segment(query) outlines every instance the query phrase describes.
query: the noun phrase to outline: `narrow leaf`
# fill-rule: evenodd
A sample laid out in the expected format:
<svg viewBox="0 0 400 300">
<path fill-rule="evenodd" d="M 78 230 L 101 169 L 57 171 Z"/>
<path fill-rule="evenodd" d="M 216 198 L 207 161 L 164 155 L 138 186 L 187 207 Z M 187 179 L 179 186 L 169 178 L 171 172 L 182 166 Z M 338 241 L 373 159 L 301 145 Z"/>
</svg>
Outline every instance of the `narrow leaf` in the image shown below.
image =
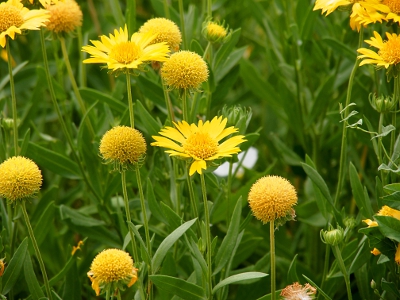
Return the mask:
<svg viewBox="0 0 400 300">
<path fill-rule="evenodd" d="M 204 289 L 201 287 L 192 283 L 190 283 L 182 279 L 164 275 L 151 275 L 150 278 L 153 283 L 157 286 L 157 288 L 165 292 L 167 292 L 186 300 L 202 300 L 206 299 Z"/>
<path fill-rule="evenodd" d="M 34 271 L 30 255 L 25 255 L 24 270 L 25 279 L 31 296 L 33 300 L 37 300 L 41 298 L 46 297 L 45 296 L 40 286 Z"/>
<path fill-rule="evenodd" d="M 221 281 L 213 288 L 212 292 L 214 295 L 216 291 L 224 286 L 231 284 L 240 284 L 244 282 L 249 280 L 258 279 L 270 275 L 265 273 L 259 272 L 244 272 L 246 273 L 242 273 L 234 275 L 233 275 Z"/>
</svg>

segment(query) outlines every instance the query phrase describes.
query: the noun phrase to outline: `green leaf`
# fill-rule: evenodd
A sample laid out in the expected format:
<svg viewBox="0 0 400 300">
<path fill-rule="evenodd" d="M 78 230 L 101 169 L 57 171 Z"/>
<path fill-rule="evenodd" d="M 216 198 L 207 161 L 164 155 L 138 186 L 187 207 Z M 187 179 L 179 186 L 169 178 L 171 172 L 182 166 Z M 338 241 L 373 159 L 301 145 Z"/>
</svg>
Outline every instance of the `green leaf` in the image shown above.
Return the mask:
<svg viewBox="0 0 400 300">
<path fill-rule="evenodd" d="M 16 283 L 25 261 L 25 255 L 27 254 L 28 240 L 27 236 L 21 243 L 11 259 L 2 277 L 3 287 L 1 294 L 6 295 L 12 288 Z"/>
<path fill-rule="evenodd" d="M 80 171 L 77 164 L 73 161 L 67 157 L 61 154 L 48 149 L 29 141 L 27 153 L 29 154 L 28 156 L 38 164 L 51 171 L 57 174 L 70 179 L 81 179 Z"/>
<path fill-rule="evenodd" d="M 43 212 L 39 220 L 34 228 L 34 234 L 38 245 L 40 246 L 45 239 L 46 236 L 49 231 L 52 227 L 51 225 L 54 218 L 54 214 L 55 210 L 54 202 L 50 202 Z"/>
<path fill-rule="evenodd" d="M 260 272 L 244 272 L 246 273 L 242 273 L 234 275 L 233 275 L 221 281 L 213 288 L 212 293 L 214 295 L 216 291 L 224 286 L 231 284 L 241 284 L 249 280 L 258 279 L 263 277 L 268 276 L 268 274 Z"/>
<path fill-rule="evenodd" d="M 33 300 L 37 300 L 45 296 L 40 286 L 36 276 L 34 272 L 32 262 L 29 254 L 25 256 L 24 268 L 24 272 L 26 283 L 27 283 L 30 294 Z"/>
<path fill-rule="evenodd" d="M 298 254 L 296 254 L 293 259 L 289 267 L 288 273 L 287 276 L 287 282 L 299 282 L 299 280 L 297 274 L 297 258 Z"/>
<path fill-rule="evenodd" d="M 278 153 L 283 156 L 282 157 L 287 164 L 294 166 L 300 166 L 303 161 L 296 153 L 283 142 L 282 142 L 276 134 L 272 133 L 269 136 L 274 146 L 278 151 Z"/>
<path fill-rule="evenodd" d="M 351 61 L 355 61 L 357 53 L 353 49 L 341 42 L 336 39 L 328 37 L 322 39 L 323 43 L 324 42 L 338 54 L 347 58 Z"/>
<path fill-rule="evenodd" d="M 156 199 L 154 192 L 153 186 L 150 178 L 147 178 L 147 185 L 146 192 L 147 190 L 146 198 L 148 202 L 150 211 L 151 211 L 152 215 L 160 221 L 164 223 L 165 223 L 165 218 L 161 209 L 160 205 Z"/>
<path fill-rule="evenodd" d="M 381 281 L 382 289 L 383 290 L 394 296 L 398 299 L 400 299 L 400 293 L 398 289 L 396 284 L 395 283 L 386 281 L 383 277 Z"/>
<path fill-rule="evenodd" d="M 135 103 L 137 103 L 136 110 L 138 117 L 142 122 L 144 126 L 145 130 L 150 136 L 155 135 L 157 135 L 160 130 L 162 126 L 158 123 L 146 109 L 140 101 L 139 100 Z"/>
<path fill-rule="evenodd" d="M 309 278 L 303 274 L 303 276 L 313 287 L 317 289 L 320 294 L 327 300 L 332 300 L 324 291 Z"/>
<path fill-rule="evenodd" d="M 220 49 L 216 52 L 212 65 L 213 70 L 217 70 L 220 66 L 222 64 L 223 64 L 231 53 L 234 47 L 237 43 L 240 37 L 241 31 L 240 27 L 231 33 L 231 36 L 228 42 L 222 45 Z"/>
<path fill-rule="evenodd" d="M 69 219 L 76 225 L 89 227 L 105 225 L 105 222 L 100 220 L 95 219 L 87 216 L 75 210 L 64 205 L 60 205 L 59 209 L 60 211 L 60 215 L 62 220 Z"/>
<path fill-rule="evenodd" d="M 143 240 L 135 225 L 131 222 L 127 222 L 129 227 L 133 232 L 135 236 L 139 241 L 139 242 L 143 248 L 143 253 L 145 254 L 144 261 L 148 264 L 150 264 L 151 260 L 151 259 L 148 252 L 147 247 L 147 246 Z M 129 237 L 130 239 L 130 236 L 128 232 Z"/>
<path fill-rule="evenodd" d="M 362 184 L 361 184 L 359 176 L 357 171 L 354 165 L 350 162 L 349 170 L 351 189 L 352 187 L 352 193 L 354 197 L 356 203 L 358 207 L 362 213 L 365 218 L 372 218 L 373 214 L 374 214 L 369 199 L 365 198 Z"/>
<path fill-rule="evenodd" d="M 63 294 L 62 298 L 65 299 L 82 299 L 81 291 L 82 289 L 82 285 L 80 281 L 80 278 L 76 261 L 75 259 L 74 261 L 71 266 L 71 267 L 66 274 L 65 278 L 65 282 Z"/>
<path fill-rule="evenodd" d="M 83 99 L 91 104 L 96 103 L 94 102 L 99 101 L 106 104 L 113 110 L 121 114 L 125 112 L 128 109 L 127 104 L 125 104 L 117 99 L 114 98 L 104 93 L 98 91 L 94 89 L 86 88 L 80 88 L 79 90 L 81 95 Z"/>
<path fill-rule="evenodd" d="M 169 250 L 178 239 L 195 223 L 196 219 L 196 218 L 186 222 L 180 226 L 176 229 L 162 241 L 153 257 L 152 263 L 152 267 L 153 273 L 157 271 L 161 265 L 162 261 Z"/>
<path fill-rule="evenodd" d="M 378 216 L 378 215 L 374 217 L 379 226 L 378 227 L 384 236 L 397 242 L 400 243 L 400 220 L 397 219 L 393 217 L 387 216 Z"/>
<path fill-rule="evenodd" d="M 244 53 L 247 48 L 247 46 L 236 49 L 230 53 L 226 59 L 218 66 L 214 72 L 215 76 L 215 81 L 218 82 L 226 75 L 231 71 L 233 67 L 237 64 L 242 57 Z"/>
<path fill-rule="evenodd" d="M 30 140 L 30 128 L 28 128 L 25 134 L 21 145 L 20 154 L 21 156 L 25 156 L 26 155 L 27 147 L 28 149 L 28 144 Z"/>
<path fill-rule="evenodd" d="M 206 300 L 204 289 L 197 285 L 188 282 L 182 279 L 164 275 L 151 275 L 150 278 L 152 282 L 156 285 L 159 290 L 170 293 L 179 297 L 186 300 Z"/>
<path fill-rule="evenodd" d="M 229 226 L 228 230 L 221 244 L 215 257 L 215 268 L 213 274 L 213 276 L 222 270 L 231 257 L 232 253 L 234 249 L 239 232 L 240 220 L 241 216 L 242 204 L 242 197 L 240 197 L 237 202 L 234 209 Z"/>
<path fill-rule="evenodd" d="M 139 76 L 136 80 L 138 88 L 142 91 L 143 95 L 148 99 L 153 102 L 153 103 L 165 108 L 166 104 L 164 96 L 164 92 L 162 87 L 160 83 L 157 83 L 148 78 L 144 76 Z"/>
</svg>

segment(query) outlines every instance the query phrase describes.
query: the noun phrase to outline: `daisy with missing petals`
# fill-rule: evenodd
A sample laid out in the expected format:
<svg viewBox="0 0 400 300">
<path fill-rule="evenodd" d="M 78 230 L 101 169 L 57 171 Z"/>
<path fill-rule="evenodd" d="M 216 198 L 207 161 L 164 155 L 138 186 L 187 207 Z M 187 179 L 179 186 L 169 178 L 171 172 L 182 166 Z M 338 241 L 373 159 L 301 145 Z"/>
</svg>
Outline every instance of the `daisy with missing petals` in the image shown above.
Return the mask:
<svg viewBox="0 0 400 300">
<path fill-rule="evenodd" d="M 171 149 L 166 151 L 171 156 L 176 156 L 193 160 L 188 174 L 192 175 L 196 172 L 202 175 L 202 171 L 207 169 L 207 163 L 223 157 L 229 157 L 242 151 L 237 146 L 245 141 L 243 134 L 230 137 L 220 144 L 220 141 L 229 135 L 237 132 L 239 130 L 233 126 L 226 128 L 227 118 L 219 117 L 215 117 L 210 121 L 203 123 L 202 119 L 197 124 L 189 124 L 185 121 L 174 123 L 176 128 L 171 127 L 167 127 L 159 132 L 160 136 L 152 136 L 156 141 L 150 145 L 157 146 Z"/>
<path fill-rule="evenodd" d="M 100 37 L 101 41 L 95 40 L 90 40 L 94 46 L 89 45 L 82 47 L 82 51 L 86 52 L 90 54 L 90 58 L 84 60 L 83 63 L 102 63 L 107 65 L 107 68 L 113 72 L 122 71 L 120 72 L 130 73 L 136 70 L 143 70 L 143 64 L 152 61 L 158 61 L 162 62 L 167 60 L 169 51 L 169 48 L 166 42 L 151 44 L 157 37 L 157 33 L 148 32 L 144 33 L 135 33 L 129 38 L 126 24 L 124 29 L 114 30 L 114 35 L 110 34 L 109 37 L 104 35 Z"/>
<path fill-rule="evenodd" d="M 387 69 L 396 66 L 400 63 L 400 35 L 388 33 L 386 32 L 387 40 L 383 42 L 382 38 L 378 32 L 374 31 L 374 36 L 369 40 L 365 40 L 366 43 L 378 49 L 378 52 L 365 48 L 361 48 L 356 51 L 362 54 L 357 57 L 363 59 L 360 64 L 360 66 L 367 64 L 375 64 L 379 69 L 384 67 Z"/>
<path fill-rule="evenodd" d="M 30 30 L 38 30 L 41 26 L 45 26 L 45 22 L 48 20 L 49 16 L 48 12 L 42 9 L 38 10 L 29 10 L 28 8 L 24 7 L 20 0 L 7 0 L 9 1 L 0 3 L 0 46 L 4 48 L 6 44 L 6 38 L 8 35 L 11 39 L 15 39 L 15 34 L 21 34 L 23 29 Z"/>
<path fill-rule="evenodd" d="M 309 300 L 314 299 L 314 297 L 317 291 L 314 287 L 307 283 L 304 286 L 296 282 L 295 283 L 286 287 L 282 290 L 280 295 L 282 296 L 284 300 Z"/>
</svg>

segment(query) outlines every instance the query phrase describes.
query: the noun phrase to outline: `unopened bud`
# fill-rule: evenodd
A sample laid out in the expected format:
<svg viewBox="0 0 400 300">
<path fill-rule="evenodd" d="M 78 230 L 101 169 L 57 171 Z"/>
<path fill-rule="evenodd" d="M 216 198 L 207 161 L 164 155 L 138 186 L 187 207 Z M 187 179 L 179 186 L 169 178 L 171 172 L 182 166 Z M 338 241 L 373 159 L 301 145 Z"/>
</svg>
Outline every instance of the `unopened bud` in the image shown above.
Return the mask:
<svg viewBox="0 0 400 300">
<path fill-rule="evenodd" d="M 339 225 L 337 229 L 334 229 L 330 224 L 327 231 L 321 230 L 320 235 L 322 242 L 324 242 L 326 244 L 333 246 L 335 246 L 339 244 L 343 241 L 344 235 L 344 231 Z"/>
</svg>

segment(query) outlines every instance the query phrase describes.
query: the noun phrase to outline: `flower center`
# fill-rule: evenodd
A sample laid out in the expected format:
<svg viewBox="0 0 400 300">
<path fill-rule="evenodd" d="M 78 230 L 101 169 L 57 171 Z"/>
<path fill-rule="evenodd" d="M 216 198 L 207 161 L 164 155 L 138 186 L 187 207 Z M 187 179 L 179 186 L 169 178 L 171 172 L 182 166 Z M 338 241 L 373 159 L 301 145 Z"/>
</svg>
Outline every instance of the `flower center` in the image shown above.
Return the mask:
<svg viewBox="0 0 400 300">
<path fill-rule="evenodd" d="M 396 0 L 384 0 L 382 3 L 387 6 L 388 6 L 391 12 L 397 14 L 399 14 L 400 12 L 400 2 Z"/>
<path fill-rule="evenodd" d="M 12 26 L 18 27 L 22 25 L 24 21 L 24 20 L 20 12 L 16 7 L 10 5 L 4 4 L 6 5 L 0 5 L 0 32 L 4 32 Z"/>
<path fill-rule="evenodd" d="M 122 42 L 116 45 L 112 48 L 110 52 L 109 57 L 117 61 L 122 64 L 127 64 L 131 63 L 136 60 L 141 56 L 142 52 L 142 50 L 135 43 L 131 42 L 127 41 L 129 42 Z"/>
<path fill-rule="evenodd" d="M 208 34 L 220 37 L 225 37 L 226 35 L 226 31 L 224 27 L 220 25 L 213 23 L 209 23 L 207 26 L 207 28 Z"/>
<path fill-rule="evenodd" d="M 203 159 L 203 160 L 208 158 L 212 156 L 217 153 L 218 147 L 218 142 L 212 139 L 208 133 L 197 132 L 191 135 L 186 141 L 183 145 L 184 151 L 188 154 L 197 158 Z"/>
<path fill-rule="evenodd" d="M 378 53 L 382 58 L 385 62 L 387 62 L 391 64 L 396 64 L 400 63 L 400 36 L 395 37 L 389 40 L 384 43 L 382 48 L 380 49 Z"/>
</svg>

